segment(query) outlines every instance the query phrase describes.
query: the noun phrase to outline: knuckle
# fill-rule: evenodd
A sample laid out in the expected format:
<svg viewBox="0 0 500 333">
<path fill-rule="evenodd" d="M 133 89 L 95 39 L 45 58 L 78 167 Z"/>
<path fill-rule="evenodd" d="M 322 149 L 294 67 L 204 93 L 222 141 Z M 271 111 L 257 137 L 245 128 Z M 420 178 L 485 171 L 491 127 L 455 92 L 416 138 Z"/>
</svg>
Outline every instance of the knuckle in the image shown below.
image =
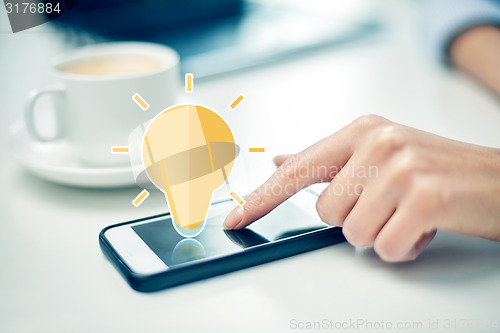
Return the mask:
<svg viewBox="0 0 500 333">
<path fill-rule="evenodd" d="M 434 181 L 426 177 L 416 177 L 412 187 L 411 199 L 414 209 L 418 210 L 422 216 L 429 218 L 437 218 L 436 214 L 439 214 L 445 212 L 451 204 L 452 199 L 447 187 L 438 187 Z M 427 222 L 430 223 L 430 219 L 426 219 Z"/>
<path fill-rule="evenodd" d="M 397 262 L 400 260 L 401 256 L 393 247 L 390 241 L 382 240 L 381 241 L 378 237 L 374 243 L 374 249 L 378 256 L 383 260 L 387 262 Z"/>
<path fill-rule="evenodd" d="M 338 215 L 335 210 L 330 208 L 329 198 L 327 198 L 323 193 L 318 199 L 316 203 L 316 209 L 321 220 L 330 225 L 335 226 L 340 226 L 342 223 L 341 219 Z"/>
<path fill-rule="evenodd" d="M 382 117 L 372 114 L 368 114 L 360 117 L 354 120 L 351 124 L 353 126 L 360 129 L 368 129 L 379 126 L 379 125 L 387 122 L 388 120 Z"/>
<path fill-rule="evenodd" d="M 412 187 L 414 186 L 416 176 L 419 170 L 419 158 L 411 149 L 407 149 L 400 154 L 399 154 L 393 163 L 392 169 L 390 173 L 391 181 L 394 183 L 402 184 L 406 184 Z"/>
<path fill-rule="evenodd" d="M 390 124 L 382 127 L 375 133 L 372 139 L 372 152 L 378 154 L 382 153 L 388 155 L 390 155 L 398 151 L 407 146 L 408 142 L 406 134 L 404 130 L 399 126 L 394 124 Z"/>
<path fill-rule="evenodd" d="M 278 168 L 277 172 L 279 177 L 284 179 L 286 180 L 290 180 L 292 181 L 298 178 L 300 174 L 300 168 L 303 157 L 299 154 L 296 154 L 291 156 L 283 162 L 283 164 Z"/>
<path fill-rule="evenodd" d="M 264 202 L 262 194 L 262 189 L 258 189 L 260 190 L 255 191 L 249 195 L 245 198 L 245 204 L 243 208 L 245 212 L 249 212 L 258 210 L 263 206 Z"/>
<path fill-rule="evenodd" d="M 361 228 L 357 227 L 355 223 L 351 220 L 346 220 L 343 227 L 343 233 L 348 242 L 352 245 L 358 247 L 367 247 L 373 245 L 373 239 Z"/>
<path fill-rule="evenodd" d="M 435 187 L 433 183 L 428 179 L 424 177 L 416 177 L 413 186 L 412 186 L 416 197 L 428 196 L 430 195 L 434 196 L 435 194 Z"/>
</svg>

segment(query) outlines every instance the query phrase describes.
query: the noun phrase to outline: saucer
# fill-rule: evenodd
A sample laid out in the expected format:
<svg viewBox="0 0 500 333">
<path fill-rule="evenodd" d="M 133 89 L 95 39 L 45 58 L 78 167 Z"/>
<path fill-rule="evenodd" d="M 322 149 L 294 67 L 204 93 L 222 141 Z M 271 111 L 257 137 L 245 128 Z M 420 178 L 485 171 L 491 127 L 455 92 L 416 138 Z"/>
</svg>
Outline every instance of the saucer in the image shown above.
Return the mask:
<svg viewBox="0 0 500 333">
<path fill-rule="evenodd" d="M 37 142 L 31 139 L 26 130 L 24 122 L 21 120 L 13 124 L 10 129 L 10 134 L 9 149 L 16 160 L 25 168 L 37 176 L 56 183 L 73 186 L 92 188 L 105 188 L 131 186 L 135 184 L 131 166 L 117 167 L 90 167 L 83 165 L 73 153 L 68 144 L 62 140 L 51 142 Z"/>
</svg>

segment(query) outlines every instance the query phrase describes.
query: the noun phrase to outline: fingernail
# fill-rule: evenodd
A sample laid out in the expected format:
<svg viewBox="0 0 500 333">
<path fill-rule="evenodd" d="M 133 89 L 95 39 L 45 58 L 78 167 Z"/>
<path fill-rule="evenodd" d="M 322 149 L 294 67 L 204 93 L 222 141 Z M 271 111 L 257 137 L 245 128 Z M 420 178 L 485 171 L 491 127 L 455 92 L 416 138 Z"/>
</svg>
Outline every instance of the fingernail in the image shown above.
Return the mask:
<svg viewBox="0 0 500 333">
<path fill-rule="evenodd" d="M 243 208 L 240 206 L 236 206 L 226 218 L 223 224 L 223 228 L 230 230 L 234 228 L 242 221 L 243 215 Z"/>
</svg>

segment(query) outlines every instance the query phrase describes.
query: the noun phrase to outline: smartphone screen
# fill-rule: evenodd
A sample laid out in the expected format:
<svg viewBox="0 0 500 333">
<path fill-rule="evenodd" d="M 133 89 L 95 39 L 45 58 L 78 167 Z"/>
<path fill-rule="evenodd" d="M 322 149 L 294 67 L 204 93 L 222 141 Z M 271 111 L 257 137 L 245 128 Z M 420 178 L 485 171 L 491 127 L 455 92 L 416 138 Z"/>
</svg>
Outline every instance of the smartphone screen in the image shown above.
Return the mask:
<svg viewBox="0 0 500 333">
<path fill-rule="evenodd" d="M 141 273 L 156 273 L 175 267 L 239 252 L 271 242 L 300 235 L 328 227 L 319 218 L 314 208 L 317 196 L 306 191 L 302 191 L 267 215 L 243 230 L 233 231 L 223 229 L 222 224 L 226 216 L 235 205 L 232 201 L 221 202 L 211 206 L 204 231 L 195 238 L 186 238 L 179 235 L 174 228 L 170 216 L 158 217 L 153 219 L 115 227 L 106 231 L 105 235 L 111 244 L 132 270 Z"/>
</svg>

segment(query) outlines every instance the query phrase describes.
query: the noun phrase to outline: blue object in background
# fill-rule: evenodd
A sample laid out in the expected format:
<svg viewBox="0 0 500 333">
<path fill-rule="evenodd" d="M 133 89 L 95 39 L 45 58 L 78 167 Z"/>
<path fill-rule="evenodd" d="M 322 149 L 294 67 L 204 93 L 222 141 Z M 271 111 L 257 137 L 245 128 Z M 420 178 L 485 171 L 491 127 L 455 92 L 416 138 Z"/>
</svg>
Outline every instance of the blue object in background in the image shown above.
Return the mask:
<svg viewBox="0 0 500 333">
<path fill-rule="evenodd" d="M 197 79 L 229 72 L 283 59 L 292 55 L 327 45 L 342 44 L 370 36 L 379 31 L 382 26 L 375 15 L 357 15 L 354 9 L 354 15 L 341 14 L 347 9 L 360 7 L 358 2 L 338 2 L 339 14 L 335 15 L 324 11 L 322 7 L 314 4 L 309 5 L 308 10 L 284 2 L 276 4 L 272 1 L 260 0 L 249 1 L 239 0 L 191 0 L 187 1 L 133 0 L 81 0 L 80 4 L 70 13 L 54 21 L 67 31 L 79 31 L 89 33 L 99 41 L 135 40 L 162 43 L 174 48 L 180 53 L 182 72 L 193 72 Z"/>
<path fill-rule="evenodd" d="M 422 27 L 424 40 L 428 49 L 434 57 L 444 63 L 448 64 L 448 54 L 450 45 L 456 37 L 466 30 L 474 26 L 491 24 L 500 26 L 500 0 L 426 0 L 423 7 Z"/>
</svg>

